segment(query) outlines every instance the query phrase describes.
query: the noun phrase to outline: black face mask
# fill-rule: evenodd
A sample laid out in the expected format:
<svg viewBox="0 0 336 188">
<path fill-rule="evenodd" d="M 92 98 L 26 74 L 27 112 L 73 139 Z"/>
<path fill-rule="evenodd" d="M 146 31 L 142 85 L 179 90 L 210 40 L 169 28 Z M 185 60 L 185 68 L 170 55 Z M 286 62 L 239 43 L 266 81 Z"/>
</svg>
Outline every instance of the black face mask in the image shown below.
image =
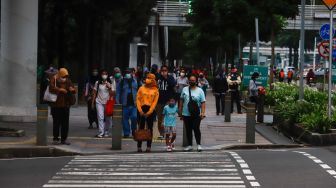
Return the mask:
<svg viewBox="0 0 336 188">
<path fill-rule="evenodd" d="M 199 76 L 200 78 L 204 78 L 204 76 L 202 75 Z"/>
<path fill-rule="evenodd" d="M 189 82 L 189 85 L 192 86 L 196 86 L 196 82 Z"/>
</svg>

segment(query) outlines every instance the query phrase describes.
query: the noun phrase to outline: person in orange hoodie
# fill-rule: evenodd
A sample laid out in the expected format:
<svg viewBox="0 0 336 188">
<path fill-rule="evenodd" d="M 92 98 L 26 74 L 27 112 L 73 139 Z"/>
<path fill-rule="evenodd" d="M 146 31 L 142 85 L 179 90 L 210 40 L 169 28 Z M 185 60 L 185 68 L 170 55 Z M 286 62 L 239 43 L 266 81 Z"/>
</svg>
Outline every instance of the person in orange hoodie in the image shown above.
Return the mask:
<svg viewBox="0 0 336 188">
<path fill-rule="evenodd" d="M 136 99 L 137 109 L 140 115 L 139 122 L 139 129 L 143 129 L 145 128 L 145 124 L 147 121 L 147 128 L 151 130 L 153 136 L 153 123 L 155 115 L 155 111 L 154 111 L 158 101 L 159 96 L 159 92 L 157 86 L 155 78 L 155 74 L 149 73 L 146 78 L 145 80 L 145 84 L 139 88 Z M 152 141 L 150 140 L 151 141 L 147 141 L 147 147 L 146 152 L 150 152 L 151 151 L 151 147 Z M 138 141 L 137 145 L 138 149 L 138 152 L 142 152 L 142 142 Z"/>
</svg>

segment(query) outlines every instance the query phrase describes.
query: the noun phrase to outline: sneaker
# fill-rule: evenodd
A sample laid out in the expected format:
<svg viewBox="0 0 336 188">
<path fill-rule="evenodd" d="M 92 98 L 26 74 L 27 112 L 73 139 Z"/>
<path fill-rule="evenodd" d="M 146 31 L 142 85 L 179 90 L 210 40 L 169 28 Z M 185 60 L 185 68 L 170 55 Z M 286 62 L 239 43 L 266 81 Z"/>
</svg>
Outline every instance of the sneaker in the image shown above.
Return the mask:
<svg viewBox="0 0 336 188">
<path fill-rule="evenodd" d="M 190 145 L 186 147 L 185 146 L 184 151 L 189 151 L 193 150 L 192 146 Z"/>
<path fill-rule="evenodd" d="M 109 137 L 109 134 L 104 134 L 103 137 L 107 137 L 105 138 Z"/>
<path fill-rule="evenodd" d="M 204 149 L 200 146 L 202 145 L 198 145 L 197 147 L 197 151 L 200 152 Z"/>
<path fill-rule="evenodd" d="M 92 123 L 91 125 L 89 125 L 88 129 L 93 129 Z"/>
<path fill-rule="evenodd" d="M 151 148 L 147 147 L 145 151 L 146 153 L 150 153 L 151 152 Z"/>
<path fill-rule="evenodd" d="M 159 138 L 157 139 L 161 140 L 165 139 L 164 136 L 161 135 L 157 137 Z"/>
<path fill-rule="evenodd" d="M 59 144 L 64 145 L 70 145 L 70 143 L 65 141 L 61 141 L 61 143 Z"/>
<path fill-rule="evenodd" d="M 99 138 L 103 138 L 103 136 L 101 135 L 97 135 L 94 137 Z"/>
<path fill-rule="evenodd" d="M 170 145 L 167 145 L 167 151 L 170 152 L 172 151 L 172 149 Z"/>
<path fill-rule="evenodd" d="M 143 152 L 142 151 L 142 148 L 138 148 L 137 151 L 139 153 Z"/>
<path fill-rule="evenodd" d="M 173 142 L 171 145 L 171 149 L 174 150 L 175 150 L 175 144 Z"/>
</svg>

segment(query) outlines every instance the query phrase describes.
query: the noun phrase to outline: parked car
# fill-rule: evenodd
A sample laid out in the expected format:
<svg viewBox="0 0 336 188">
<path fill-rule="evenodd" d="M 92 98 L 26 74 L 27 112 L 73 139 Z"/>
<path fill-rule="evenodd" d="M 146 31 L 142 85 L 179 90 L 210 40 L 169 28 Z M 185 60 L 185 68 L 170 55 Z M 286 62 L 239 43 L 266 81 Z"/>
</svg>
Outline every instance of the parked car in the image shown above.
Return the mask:
<svg viewBox="0 0 336 188">
<path fill-rule="evenodd" d="M 325 75 L 325 70 L 327 69 L 323 68 L 319 68 L 315 71 L 314 72 L 315 76 L 321 76 Z"/>
</svg>

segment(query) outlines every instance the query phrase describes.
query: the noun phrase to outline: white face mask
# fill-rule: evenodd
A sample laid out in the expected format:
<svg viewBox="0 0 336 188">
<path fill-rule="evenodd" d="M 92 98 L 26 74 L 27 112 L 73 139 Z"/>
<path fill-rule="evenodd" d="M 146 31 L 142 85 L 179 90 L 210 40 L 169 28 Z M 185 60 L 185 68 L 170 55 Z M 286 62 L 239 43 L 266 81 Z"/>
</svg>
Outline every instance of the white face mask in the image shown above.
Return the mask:
<svg viewBox="0 0 336 188">
<path fill-rule="evenodd" d="M 184 77 L 185 75 L 185 73 L 180 73 L 180 76 Z"/>
<path fill-rule="evenodd" d="M 64 82 L 68 79 L 66 78 L 60 78 L 61 81 Z"/>
<path fill-rule="evenodd" d="M 108 76 L 109 75 L 103 75 L 101 76 L 103 80 L 107 80 Z"/>
</svg>

